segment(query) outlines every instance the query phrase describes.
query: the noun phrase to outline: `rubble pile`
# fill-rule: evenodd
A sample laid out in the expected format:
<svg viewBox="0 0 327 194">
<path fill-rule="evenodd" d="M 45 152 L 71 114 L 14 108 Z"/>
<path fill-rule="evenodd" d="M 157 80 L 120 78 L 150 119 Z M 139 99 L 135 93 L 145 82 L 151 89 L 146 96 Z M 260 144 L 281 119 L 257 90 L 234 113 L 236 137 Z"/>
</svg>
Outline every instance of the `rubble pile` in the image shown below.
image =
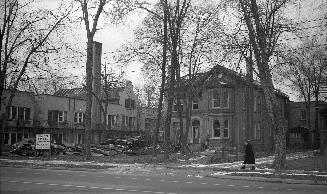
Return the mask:
<svg viewBox="0 0 327 194">
<path fill-rule="evenodd" d="M 114 138 L 109 138 L 99 144 L 95 145 L 91 145 L 91 151 L 92 155 L 97 156 L 113 156 L 119 154 L 133 155 L 150 154 L 153 147 L 147 146 L 142 136 L 134 136 L 136 137 Z M 63 154 L 72 155 L 83 155 L 83 147 L 79 145 L 73 145 L 67 146 L 63 144 L 60 145 L 55 143 L 51 143 L 50 150 L 39 150 L 35 148 L 35 138 L 29 138 L 22 141 L 13 145 L 10 154 L 14 155 L 27 156 L 36 156 L 59 155 L 65 155 Z"/>
</svg>

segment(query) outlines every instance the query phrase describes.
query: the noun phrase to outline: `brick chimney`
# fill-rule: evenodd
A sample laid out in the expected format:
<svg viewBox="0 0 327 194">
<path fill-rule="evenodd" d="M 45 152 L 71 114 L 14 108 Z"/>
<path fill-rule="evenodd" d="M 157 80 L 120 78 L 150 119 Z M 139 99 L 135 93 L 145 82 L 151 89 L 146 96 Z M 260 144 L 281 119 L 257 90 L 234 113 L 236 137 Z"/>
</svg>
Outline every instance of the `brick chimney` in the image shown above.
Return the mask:
<svg viewBox="0 0 327 194">
<path fill-rule="evenodd" d="M 101 43 L 94 41 L 93 44 L 93 66 L 92 71 L 93 79 L 92 83 L 93 93 L 100 98 L 101 98 L 101 63 L 102 47 L 102 43 Z M 99 124 L 100 124 L 101 120 L 100 121 L 101 115 L 100 108 L 98 100 L 93 96 L 92 99 L 92 114 L 91 119 L 92 129 L 97 128 L 96 125 Z"/>
</svg>

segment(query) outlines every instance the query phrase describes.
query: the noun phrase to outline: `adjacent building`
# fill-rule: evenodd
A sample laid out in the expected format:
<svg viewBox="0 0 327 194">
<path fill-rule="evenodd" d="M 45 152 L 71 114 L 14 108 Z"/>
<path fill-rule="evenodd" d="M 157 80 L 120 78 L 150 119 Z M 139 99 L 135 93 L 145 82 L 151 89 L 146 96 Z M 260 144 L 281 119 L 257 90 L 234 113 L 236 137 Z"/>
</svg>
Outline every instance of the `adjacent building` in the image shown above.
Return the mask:
<svg viewBox="0 0 327 194">
<path fill-rule="evenodd" d="M 86 107 L 86 90 L 83 88 L 76 88 L 72 89 L 63 89 L 56 92 L 52 95 L 45 94 L 35 95 L 32 93 L 17 91 L 10 106 L 8 107 L 9 91 L 5 90 L 2 97 L 1 112 L 1 124 L 5 123 L 5 129 L 1 133 L 2 144 L 10 145 L 15 143 L 23 138 L 35 137 L 35 134 L 43 133 L 47 133 L 51 134 L 51 140 L 59 144 L 83 144 L 85 131 Z M 102 44 L 94 41 L 93 48 L 93 79 L 92 83 L 93 89 L 91 123 L 92 127 L 91 132 L 91 143 L 97 144 L 109 136 L 128 136 L 138 134 L 137 127 L 137 97 L 134 92 L 132 82 L 128 81 L 121 87 L 111 89 L 104 91 L 101 82 L 101 56 Z"/>
<path fill-rule="evenodd" d="M 311 102 L 309 107 L 307 102 L 292 102 L 288 103 L 289 126 L 287 134 L 287 146 L 291 149 L 316 148 L 326 146 L 327 136 L 327 102 L 320 101 L 316 104 L 315 102 Z"/>
<path fill-rule="evenodd" d="M 5 89 L 1 97 L 2 99 L 0 119 L 1 127 L 6 121 L 6 128 L 4 128 L 4 131 L 1 131 L 1 143 L 4 144 L 10 145 L 22 140 L 24 138 L 33 137 L 33 129 L 34 123 L 35 107 L 34 94 L 27 92 L 16 92 L 15 96 L 12 101 L 11 106 L 7 106 L 10 96 L 10 91 Z"/>
<path fill-rule="evenodd" d="M 156 130 L 157 118 L 158 109 L 157 108 L 143 107 L 138 107 L 138 116 L 137 120 L 138 124 L 138 129 L 140 133 L 144 135 L 146 142 L 146 143 L 151 144 L 153 143 L 155 130 Z M 158 142 L 163 142 L 163 129 L 161 126 L 159 129 L 158 140 Z"/>
</svg>

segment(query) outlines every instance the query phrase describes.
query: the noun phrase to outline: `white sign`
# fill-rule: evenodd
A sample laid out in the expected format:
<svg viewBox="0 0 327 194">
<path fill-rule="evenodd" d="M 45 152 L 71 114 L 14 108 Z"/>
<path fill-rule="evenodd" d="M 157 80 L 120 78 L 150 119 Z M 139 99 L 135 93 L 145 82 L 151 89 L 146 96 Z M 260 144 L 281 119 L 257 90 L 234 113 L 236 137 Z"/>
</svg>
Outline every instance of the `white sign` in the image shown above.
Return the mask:
<svg viewBox="0 0 327 194">
<path fill-rule="evenodd" d="M 50 149 L 50 134 L 36 134 L 36 149 Z"/>
</svg>

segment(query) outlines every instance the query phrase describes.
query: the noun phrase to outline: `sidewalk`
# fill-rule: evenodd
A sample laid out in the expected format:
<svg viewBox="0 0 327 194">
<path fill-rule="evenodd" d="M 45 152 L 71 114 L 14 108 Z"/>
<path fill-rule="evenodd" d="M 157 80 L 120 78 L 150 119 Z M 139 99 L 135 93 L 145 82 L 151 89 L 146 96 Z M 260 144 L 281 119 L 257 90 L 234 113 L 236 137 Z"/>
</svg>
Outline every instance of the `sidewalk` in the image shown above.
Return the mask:
<svg viewBox="0 0 327 194">
<path fill-rule="evenodd" d="M 0 167 L 9 166 L 11 167 L 44 169 L 57 170 L 89 171 L 94 172 L 98 171 L 115 174 L 132 174 L 137 175 L 137 174 L 157 176 L 167 175 L 170 176 L 181 176 L 202 178 L 207 177 L 229 179 L 254 181 L 279 183 L 296 184 L 314 184 L 327 185 L 327 172 L 305 171 L 276 171 L 269 169 L 256 169 L 255 171 L 245 170 L 240 170 L 235 168 L 239 162 L 210 165 L 196 165 L 197 167 L 188 165 L 168 164 L 124 164 L 104 163 L 100 163 L 92 161 L 88 162 L 83 162 L 56 160 L 39 160 L 31 158 L 31 159 L 22 160 L 0 159 Z"/>
</svg>

